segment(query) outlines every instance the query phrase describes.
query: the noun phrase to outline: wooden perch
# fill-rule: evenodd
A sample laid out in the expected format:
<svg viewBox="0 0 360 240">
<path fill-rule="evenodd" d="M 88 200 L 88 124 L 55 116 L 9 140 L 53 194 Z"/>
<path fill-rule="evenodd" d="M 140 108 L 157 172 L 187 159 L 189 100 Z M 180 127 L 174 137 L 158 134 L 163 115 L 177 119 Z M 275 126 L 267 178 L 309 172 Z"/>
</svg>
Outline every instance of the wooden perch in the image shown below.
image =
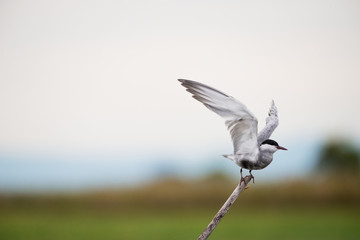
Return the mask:
<svg viewBox="0 0 360 240">
<path fill-rule="evenodd" d="M 248 183 L 250 182 L 251 178 L 250 176 L 246 176 L 242 182 L 238 184 L 234 191 L 232 193 L 218 212 L 214 217 L 207 227 L 199 237 L 198 240 L 206 240 L 210 235 L 215 228 L 219 223 L 220 221 L 224 216 L 233 204 L 238 197 L 240 193 L 244 190 Z"/>
</svg>

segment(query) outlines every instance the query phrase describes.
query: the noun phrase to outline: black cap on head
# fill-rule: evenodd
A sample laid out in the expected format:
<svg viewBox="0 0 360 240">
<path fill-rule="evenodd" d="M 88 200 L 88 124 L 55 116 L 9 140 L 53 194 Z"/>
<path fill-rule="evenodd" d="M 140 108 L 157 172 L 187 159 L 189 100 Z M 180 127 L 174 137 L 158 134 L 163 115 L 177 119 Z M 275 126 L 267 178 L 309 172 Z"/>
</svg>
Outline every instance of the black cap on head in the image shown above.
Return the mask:
<svg viewBox="0 0 360 240">
<path fill-rule="evenodd" d="M 271 139 L 269 139 L 265 140 L 265 141 L 261 143 L 261 145 L 266 144 L 277 146 L 279 146 L 279 144 L 275 141 Z"/>
<path fill-rule="evenodd" d="M 282 150 L 287 150 L 286 148 L 279 146 L 279 144 L 275 141 L 271 139 L 269 139 L 265 140 L 265 141 L 261 143 L 261 145 L 266 144 L 276 146 L 277 149 Z"/>
</svg>

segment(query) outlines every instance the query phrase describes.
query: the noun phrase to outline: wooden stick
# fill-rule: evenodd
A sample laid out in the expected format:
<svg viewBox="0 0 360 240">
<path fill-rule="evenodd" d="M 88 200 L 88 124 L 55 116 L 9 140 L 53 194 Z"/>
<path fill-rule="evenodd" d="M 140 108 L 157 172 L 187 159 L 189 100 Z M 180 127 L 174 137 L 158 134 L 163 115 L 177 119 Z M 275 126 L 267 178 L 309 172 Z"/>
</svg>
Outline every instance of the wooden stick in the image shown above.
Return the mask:
<svg viewBox="0 0 360 240">
<path fill-rule="evenodd" d="M 248 183 L 250 182 L 251 178 L 250 176 L 246 176 L 242 182 L 238 184 L 234 191 L 233 192 L 218 212 L 214 217 L 207 227 L 199 237 L 198 240 L 206 240 L 210 235 L 215 228 L 219 223 L 220 221 L 224 216 L 233 204 L 238 197 L 240 193 L 244 190 Z"/>
</svg>

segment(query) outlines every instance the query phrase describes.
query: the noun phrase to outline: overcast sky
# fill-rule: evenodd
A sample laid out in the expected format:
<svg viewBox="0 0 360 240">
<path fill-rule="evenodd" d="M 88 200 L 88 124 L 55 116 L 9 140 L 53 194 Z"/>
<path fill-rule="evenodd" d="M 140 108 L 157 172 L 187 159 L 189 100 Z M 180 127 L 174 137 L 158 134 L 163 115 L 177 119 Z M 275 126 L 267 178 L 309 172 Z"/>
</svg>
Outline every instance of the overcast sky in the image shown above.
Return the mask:
<svg viewBox="0 0 360 240">
<path fill-rule="evenodd" d="M 271 100 L 275 99 L 280 115 L 280 124 L 273 137 L 283 145 L 296 144 L 315 138 L 319 139 L 338 134 L 354 139 L 359 139 L 360 133 L 360 5 L 359 1 L 334 0 L 288 1 L 164 1 L 0 1 L 0 153 L 64 155 L 78 156 L 123 154 L 134 155 L 165 155 L 179 156 L 193 153 L 212 154 L 218 150 L 231 152 L 231 142 L 222 119 L 191 98 L 175 79 L 186 78 L 202 82 L 219 89 L 241 100 L 259 118 L 259 128 L 263 127 Z"/>
</svg>

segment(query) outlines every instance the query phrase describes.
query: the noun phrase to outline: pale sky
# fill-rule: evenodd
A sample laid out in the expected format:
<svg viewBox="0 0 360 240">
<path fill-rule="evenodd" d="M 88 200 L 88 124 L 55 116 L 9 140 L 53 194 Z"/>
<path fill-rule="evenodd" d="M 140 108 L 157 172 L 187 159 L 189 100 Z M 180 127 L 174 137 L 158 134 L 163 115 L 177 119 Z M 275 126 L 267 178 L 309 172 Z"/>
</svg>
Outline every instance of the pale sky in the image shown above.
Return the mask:
<svg viewBox="0 0 360 240">
<path fill-rule="evenodd" d="M 263 127 L 270 102 L 274 99 L 280 113 L 280 125 L 272 137 L 286 147 L 288 143 L 300 145 L 304 141 L 339 134 L 358 140 L 360 136 L 360 5 L 359 1 L 330 0 L 292 1 L 113 1 L 9 1 L 0 2 L 0 153 L 64 155 L 75 156 L 125 154 L 132 156 L 145 155 L 180 156 L 195 153 L 206 156 L 231 152 L 231 142 L 222 119 L 194 100 L 177 82 L 176 78 L 185 78 L 199 81 L 219 89 L 241 100 L 259 118 L 259 128 Z"/>
</svg>

